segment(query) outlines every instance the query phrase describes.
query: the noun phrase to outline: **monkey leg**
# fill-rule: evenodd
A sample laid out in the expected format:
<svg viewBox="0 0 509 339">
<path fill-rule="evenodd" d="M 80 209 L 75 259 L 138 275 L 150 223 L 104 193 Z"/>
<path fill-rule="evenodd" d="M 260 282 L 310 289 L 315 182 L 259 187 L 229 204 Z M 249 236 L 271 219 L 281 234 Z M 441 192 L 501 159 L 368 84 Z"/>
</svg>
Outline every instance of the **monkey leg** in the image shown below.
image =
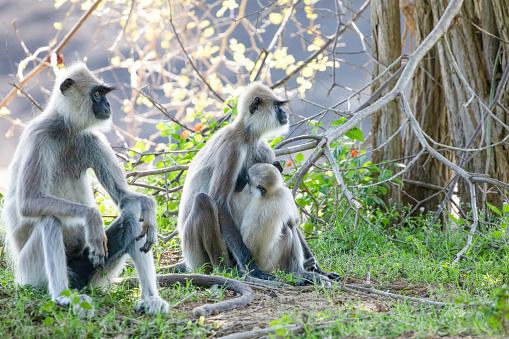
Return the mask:
<svg viewBox="0 0 509 339">
<path fill-rule="evenodd" d="M 30 285 L 41 288 L 46 287 L 48 282 L 48 276 L 45 267 L 45 259 L 43 247 L 43 243 L 42 226 L 40 222 L 33 226 L 33 230 L 28 240 L 20 251 L 15 263 L 15 282 L 21 286 Z"/>
<path fill-rule="evenodd" d="M 70 297 L 60 294 L 69 288 L 68 270 L 66 264 L 66 255 L 61 222 L 56 218 L 52 216 L 44 216 L 39 223 L 35 225 L 29 240 L 25 245 L 21 251 L 18 263 L 18 278 L 22 285 L 29 284 L 41 287 L 41 283 L 47 283 L 48 288 L 52 299 L 59 304 L 65 306 L 73 305 L 73 312 L 83 317 L 93 316 L 94 311 L 81 308 L 81 302 L 87 302 L 92 305 L 92 299 L 86 295 L 78 295 L 81 301 L 77 304 L 72 303 Z"/>
<path fill-rule="evenodd" d="M 87 250 L 80 256 L 68 264 L 74 272 L 77 279 L 73 280 L 76 287 L 85 286 L 89 284 L 92 286 L 102 286 L 107 284 L 109 280 L 118 275 L 129 255 L 133 261 L 140 281 L 142 294 L 141 300 L 136 307 L 137 311 L 144 311 L 150 314 L 155 314 L 159 312 L 164 313 L 168 311 L 169 307 L 168 303 L 159 297 L 157 289 L 157 284 L 155 268 L 152 251 L 143 252 L 139 249 L 144 245 L 144 238 L 136 241 L 137 236 L 142 232 L 142 228 L 136 208 L 126 208 L 118 218 L 106 229 L 108 254 L 104 269 L 95 269 L 88 258 Z"/>
<path fill-rule="evenodd" d="M 219 224 L 218 211 L 216 204 L 209 196 L 203 193 L 199 193 L 196 197 L 190 214 L 187 219 L 181 239 L 182 241 L 182 249 L 186 264 L 190 268 L 195 270 L 201 267 L 205 264 L 211 264 L 215 266 L 231 267 L 228 250 Z M 209 273 L 213 270 L 209 267 L 205 270 Z"/>
</svg>

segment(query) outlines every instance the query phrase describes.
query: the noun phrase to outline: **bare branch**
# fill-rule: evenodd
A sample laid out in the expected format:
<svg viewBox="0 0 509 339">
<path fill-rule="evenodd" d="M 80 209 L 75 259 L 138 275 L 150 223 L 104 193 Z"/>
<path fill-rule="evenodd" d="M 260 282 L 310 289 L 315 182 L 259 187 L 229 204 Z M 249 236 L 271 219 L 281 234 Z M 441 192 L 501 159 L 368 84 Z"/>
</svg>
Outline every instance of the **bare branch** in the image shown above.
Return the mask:
<svg viewBox="0 0 509 339">
<path fill-rule="evenodd" d="M 53 54 L 59 55 L 75 34 L 82 25 L 88 18 L 93 12 L 101 2 L 103 0 L 97 0 L 91 7 L 88 11 L 84 13 L 82 17 L 78 20 L 76 24 L 64 38 L 62 42 L 55 48 Z M 32 70 L 19 84 L 22 88 L 34 77 L 49 65 L 46 61 L 42 61 L 39 65 Z M 0 104 L 0 109 L 7 106 L 10 102 L 17 94 L 17 89 L 12 89 L 5 98 Z"/>
<path fill-rule="evenodd" d="M 142 177 L 152 175 L 162 174 L 174 171 L 186 170 L 190 167 L 187 165 L 174 165 L 176 166 L 167 167 L 159 169 L 150 170 L 142 171 L 134 171 L 126 174 L 126 178 L 134 177 L 133 178 L 133 182 Z"/>
</svg>

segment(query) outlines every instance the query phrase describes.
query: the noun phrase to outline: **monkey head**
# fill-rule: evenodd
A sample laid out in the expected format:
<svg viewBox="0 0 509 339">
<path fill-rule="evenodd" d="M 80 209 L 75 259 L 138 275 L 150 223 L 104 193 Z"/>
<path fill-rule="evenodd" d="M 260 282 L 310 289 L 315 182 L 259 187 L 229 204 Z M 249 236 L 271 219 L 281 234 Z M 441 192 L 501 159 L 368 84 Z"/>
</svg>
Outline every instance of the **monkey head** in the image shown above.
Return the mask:
<svg viewBox="0 0 509 339">
<path fill-rule="evenodd" d="M 287 113 L 281 108 L 287 101 L 280 98 L 267 86 L 259 82 L 254 82 L 247 86 L 244 92 L 239 98 L 238 109 L 239 115 L 238 119 L 242 121 L 247 129 L 260 138 L 274 136 L 283 134 L 287 132 L 289 127 L 289 121 Z"/>
<path fill-rule="evenodd" d="M 259 190 L 261 196 L 264 197 L 269 196 L 277 189 L 283 185 L 283 180 L 278 169 L 274 165 L 265 163 L 259 163 L 254 165 L 250 168 L 248 172 L 251 189 Z"/>
<path fill-rule="evenodd" d="M 84 63 L 76 63 L 71 65 L 57 77 L 56 83 L 50 101 L 50 105 L 54 105 L 55 110 L 63 116 L 70 122 L 79 129 L 85 129 L 94 126 L 101 125 L 105 125 L 109 126 L 111 115 L 111 109 L 106 94 L 113 90 L 114 88 L 105 84 L 91 73 Z"/>
</svg>

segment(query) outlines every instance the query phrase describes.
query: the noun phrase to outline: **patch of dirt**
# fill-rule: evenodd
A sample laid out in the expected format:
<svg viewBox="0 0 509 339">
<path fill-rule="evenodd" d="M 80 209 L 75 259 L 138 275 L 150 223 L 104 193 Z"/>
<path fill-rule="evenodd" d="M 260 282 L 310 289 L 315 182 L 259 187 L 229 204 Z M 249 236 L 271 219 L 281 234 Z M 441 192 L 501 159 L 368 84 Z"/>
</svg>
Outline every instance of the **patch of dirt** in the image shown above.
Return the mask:
<svg viewBox="0 0 509 339">
<path fill-rule="evenodd" d="M 374 296 L 366 296 L 350 293 L 337 293 L 320 291 L 316 292 L 310 289 L 304 291 L 280 289 L 263 291 L 257 290 L 254 301 L 246 307 L 208 317 L 207 321 L 208 325 L 216 324 L 217 328 L 211 331 L 214 337 L 221 337 L 229 334 L 256 330 L 270 327 L 270 322 L 274 320 L 280 320 L 284 314 L 298 313 L 301 315 L 300 319 L 314 318 L 318 314 L 322 313 L 325 320 L 329 317 L 333 318 L 339 308 L 342 313 L 351 314 L 354 320 L 356 312 L 364 311 L 372 313 L 379 312 L 388 312 L 394 302 L 384 297 Z M 204 297 L 201 301 L 185 302 L 175 309 L 184 312 L 188 312 L 204 303 L 213 303 L 218 301 Z M 230 298 L 236 296 L 233 292 L 225 291 L 225 297 Z"/>
<path fill-rule="evenodd" d="M 175 264 L 183 258 L 181 254 L 181 251 L 177 249 L 170 249 L 163 252 L 161 252 L 159 259 L 159 266 L 161 267 L 165 267 L 170 266 Z"/>
</svg>

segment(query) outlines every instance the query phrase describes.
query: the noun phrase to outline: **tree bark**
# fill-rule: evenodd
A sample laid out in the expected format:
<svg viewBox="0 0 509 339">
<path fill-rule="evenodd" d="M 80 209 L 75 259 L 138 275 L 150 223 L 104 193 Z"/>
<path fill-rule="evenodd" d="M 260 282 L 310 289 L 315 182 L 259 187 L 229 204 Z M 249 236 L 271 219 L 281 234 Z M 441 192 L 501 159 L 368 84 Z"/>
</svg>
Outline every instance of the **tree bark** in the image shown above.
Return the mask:
<svg viewBox="0 0 509 339">
<path fill-rule="evenodd" d="M 502 30 L 507 36 L 507 27 L 509 23 L 509 2 L 496 0 L 465 0 L 456 27 L 450 31 L 446 37 L 460 71 L 472 89 L 487 107 L 490 103 L 490 91 L 496 87 L 501 73 L 507 64 L 507 44 L 503 53 L 501 65 L 494 70 L 496 51 L 500 45 L 500 41 L 477 29 L 474 25 L 482 25 L 484 30 L 503 38 Z M 467 88 L 460 78 L 453 66 L 453 60 L 446 47 L 443 39 L 438 45 L 442 82 L 445 92 L 447 115 L 450 128 L 452 145 L 459 147 L 465 147 L 473 134 L 478 124 L 483 123 L 482 117 L 486 111 L 476 99 L 469 93 Z M 507 145 L 500 145 L 488 150 L 477 152 L 465 166 L 465 171 L 479 173 L 486 173 L 503 182 L 507 182 L 509 173 L 508 162 L 509 156 Z M 508 133 L 501 125 L 489 117 L 482 131 L 469 148 L 482 147 L 500 141 Z M 435 23 L 439 20 L 447 5 L 447 0 L 431 1 Z M 458 195 L 462 203 L 468 203 L 470 199 L 469 187 L 465 181 L 460 179 L 458 183 Z M 493 194 L 487 194 L 487 201 L 501 206 L 501 195 L 493 188 Z M 496 109 L 495 113 L 502 121 L 507 122 L 507 115 L 500 109 Z M 478 188 L 477 193 L 478 203 L 482 205 L 482 191 Z"/>
<path fill-rule="evenodd" d="M 448 144 L 450 140 L 444 90 L 441 84 L 442 78 L 437 46 L 430 50 L 427 56 L 421 63 L 421 68 L 417 69 L 413 79 L 409 101 L 411 107 L 424 132 L 439 142 Z M 409 180 L 421 182 L 443 187 L 452 179 L 452 173 L 450 169 L 434 158 L 424 155 L 418 161 L 413 168 L 406 172 L 404 178 Z M 428 0 L 415 0 L 414 5 L 414 18 L 417 27 L 416 38 L 417 47 L 431 31 L 434 27 L 434 21 L 431 6 Z M 404 190 L 406 194 L 401 197 L 404 204 L 416 205 L 416 203 L 424 200 L 438 191 L 416 184 L 405 183 Z M 407 165 L 422 148 L 419 142 L 407 125 L 404 140 L 404 156 L 409 158 L 405 161 Z M 440 194 L 431 199 L 427 200 L 420 205 L 426 211 L 435 211 L 444 198 L 445 194 Z M 445 154 L 451 161 L 452 156 Z"/>
<path fill-rule="evenodd" d="M 372 0 L 371 5 L 372 35 L 373 33 L 373 57 L 376 61 L 373 64 L 373 79 L 379 75 L 401 55 L 401 34 L 399 4 L 399 0 Z M 372 125 L 371 129 L 373 150 L 386 142 L 399 129 L 401 121 L 401 114 L 396 102 L 392 102 L 373 115 L 371 121 Z M 373 152 L 372 157 L 373 164 L 384 161 L 389 161 L 400 158 L 402 153 L 401 135 L 398 133 L 382 148 Z M 399 200 L 398 190 L 390 189 L 385 198 L 386 202 L 390 199 Z M 391 75 L 386 73 L 372 88 L 372 93 Z M 381 94 L 384 95 L 390 91 L 393 87 L 389 87 Z M 395 72 L 400 66 L 396 66 L 391 72 Z M 390 167 L 393 172 L 398 168 Z"/>
</svg>

